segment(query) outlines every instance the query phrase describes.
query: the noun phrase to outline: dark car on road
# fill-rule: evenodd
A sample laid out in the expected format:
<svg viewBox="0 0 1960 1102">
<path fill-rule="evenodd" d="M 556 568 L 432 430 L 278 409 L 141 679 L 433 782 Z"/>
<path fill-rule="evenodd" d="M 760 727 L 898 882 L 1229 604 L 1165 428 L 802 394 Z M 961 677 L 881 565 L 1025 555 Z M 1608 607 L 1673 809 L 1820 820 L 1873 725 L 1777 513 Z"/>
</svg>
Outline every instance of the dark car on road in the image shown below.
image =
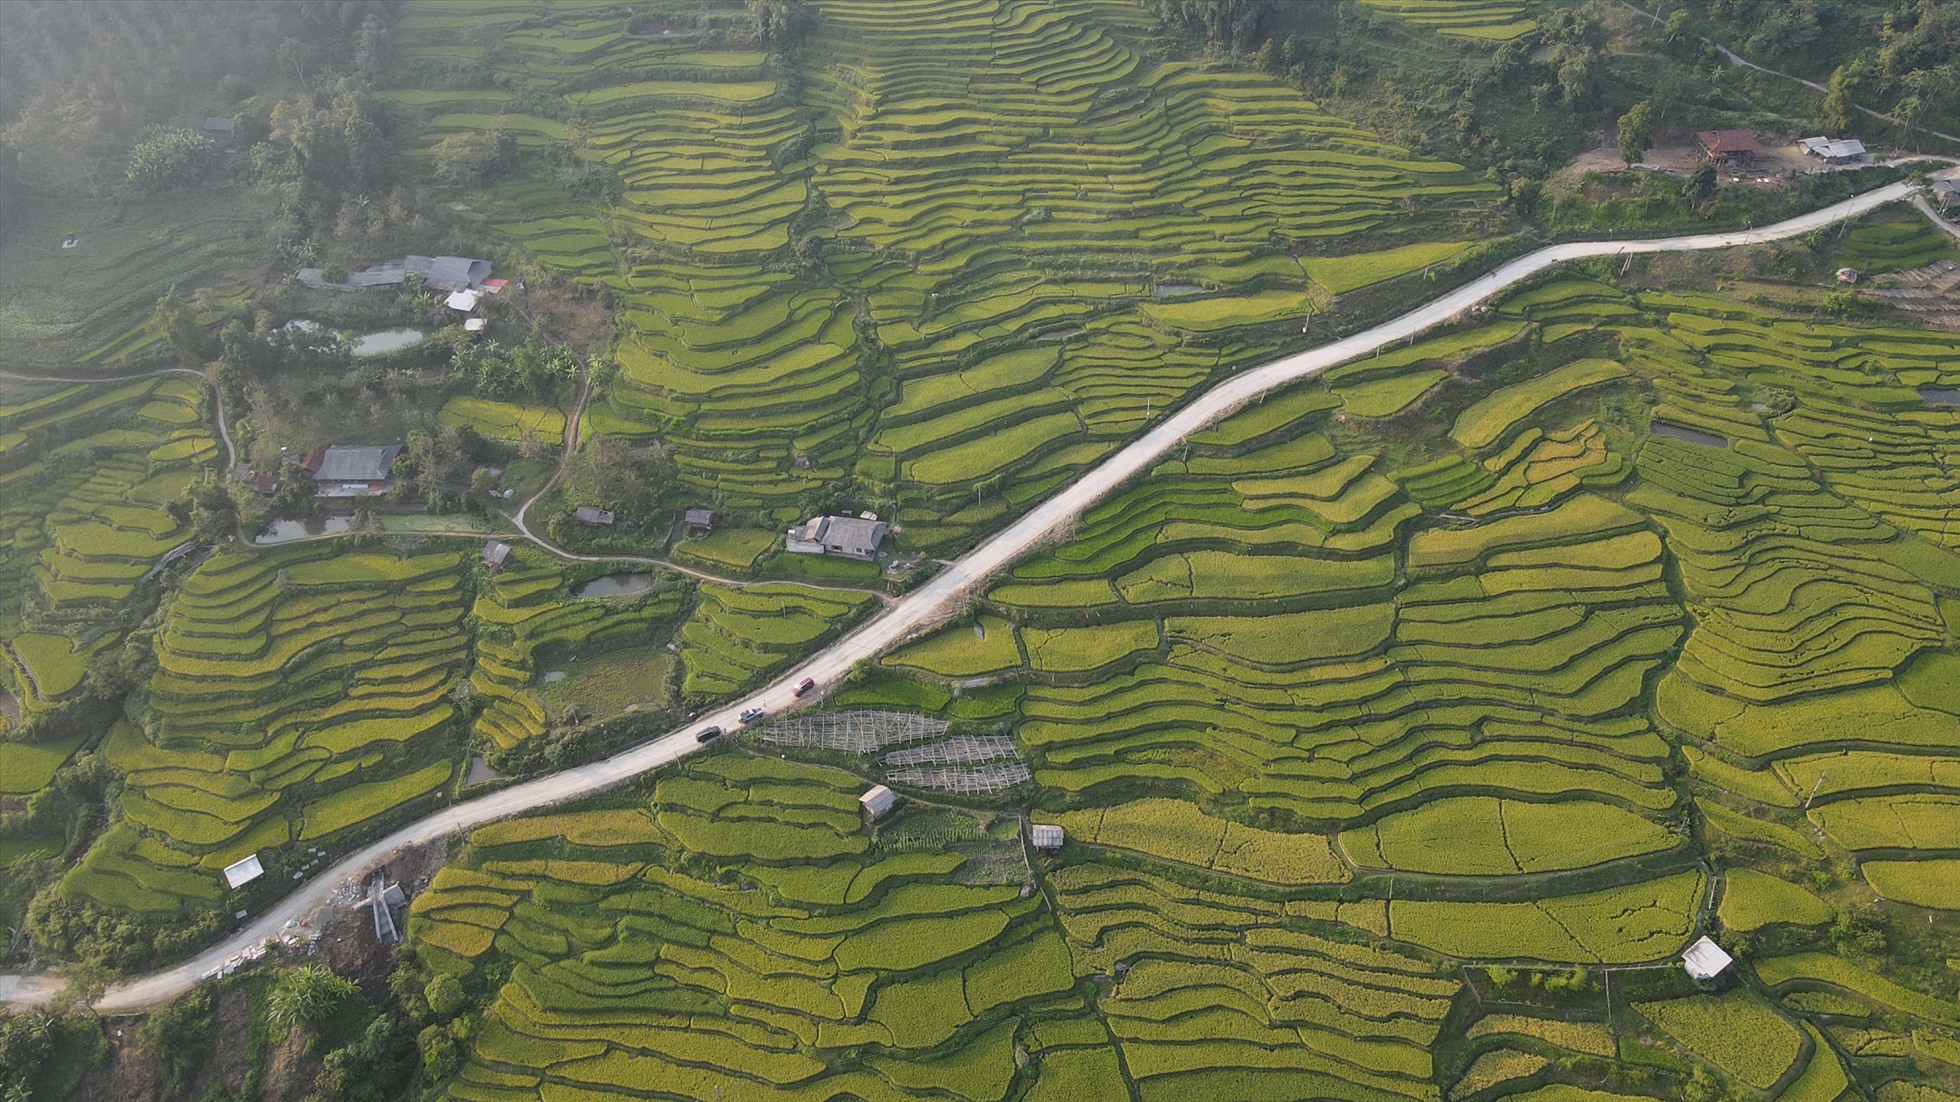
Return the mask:
<svg viewBox="0 0 1960 1102">
<path fill-rule="evenodd" d="M 698 742 L 703 743 L 707 743 L 722 735 L 723 731 L 720 726 L 709 726 L 697 733 L 696 737 Z"/>
</svg>

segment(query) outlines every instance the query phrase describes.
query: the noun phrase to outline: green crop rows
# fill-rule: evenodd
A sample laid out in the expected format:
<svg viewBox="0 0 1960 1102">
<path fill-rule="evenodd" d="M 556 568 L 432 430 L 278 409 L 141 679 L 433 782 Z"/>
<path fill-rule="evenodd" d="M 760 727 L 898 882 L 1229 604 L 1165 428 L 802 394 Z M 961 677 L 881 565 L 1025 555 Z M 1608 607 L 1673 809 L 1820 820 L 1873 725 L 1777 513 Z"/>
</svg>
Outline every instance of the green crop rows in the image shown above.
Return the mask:
<svg viewBox="0 0 1960 1102">
<path fill-rule="evenodd" d="M 0 396 L 0 586 L 0 640 L 5 640 L 5 682 L 27 719 L 75 695 L 90 657 L 121 642 L 123 626 L 119 615 L 158 560 L 191 537 L 187 527 L 166 509 L 219 455 L 218 444 L 203 423 L 204 390 L 190 378 L 163 376 L 103 387 L 12 384 Z"/>
<path fill-rule="evenodd" d="M 816 33 L 795 69 L 803 102 L 793 103 L 765 55 L 685 39 L 623 34 L 624 17 L 432 0 L 410 8 L 393 39 L 409 78 L 467 59 L 482 72 L 479 89 L 401 85 L 386 94 L 427 121 L 426 142 L 469 130 L 510 132 L 521 145 L 558 145 L 618 180 L 623 201 L 604 209 L 543 178 L 512 177 L 474 195 L 486 227 L 544 266 L 615 293 L 618 369 L 586 415 L 591 431 L 661 439 L 673 449 L 679 484 L 724 504 L 800 521 L 804 496 L 853 478 L 898 502 L 912 547 L 956 541 L 1067 479 L 1222 368 L 1277 350 L 1276 338 L 1326 293 L 1359 287 L 1444 260 L 1464 246 L 1424 243 L 1488 209 L 1494 191 L 1456 165 L 1423 158 L 1329 114 L 1262 74 L 1152 58 L 1131 37 L 1151 20 L 1125 5 L 939 0 L 896 5 L 830 0 L 810 4 Z M 444 417 L 510 436 L 523 411 L 451 404 Z M 518 92 L 561 100 L 568 123 L 516 110 Z M 792 240 L 795 220 L 821 207 L 828 224 Z M 1424 212 L 1412 234 L 1402 205 L 1415 195 Z M 1302 267 L 1293 248 L 1339 252 Z M 618 72 L 636 79 L 594 87 L 594 74 Z M 1400 236 L 1388 250 L 1370 239 L 1388 230 Z M 475 27 L 470 47 L 455 43 L 458 27 Z"/>
<path fill-rule="evenodd" d="M 330 547 L 308 547 L 271 554 L 220 553 L 192 573 L 167 607 L 168 627 L 157 637 L 157 668 L 147 688 L 154 726 L 119 725 L 104 752 L 126 778 L 123 820 L 102 837 L 64 882 L 64 891 L 123 909 L 166 911 L 218 895 L 220 868 L 245 856 L 298 841 L 324 840 L 445 787 L 453 770 L 455 713 L 448 691 L 467 671 L 470 638 L 459 630 L 469 604 L 460 555 L 440 552 L 401 559 L 387 553 L 332 554 Z"/>
<path fill-rule="evenodd" d="M 1015 1033 L 1082 1013 L 1069 953 L 1045 909 L 1010 884 L 947 881 L 997 841 L 966 850 L 873 842 L 859 828 L 856 782 L 847 775 L 779 761 L 725 754 L 702 759 L 654 785 L 651 804 L 518 820 L 484 829 L 415 903 L 409 932 L 428 965 L 466 976 L 499 961 L 509 978 L 496 994 L 449 1096 L 478 1102 L 591 1092 L 655 1096 L 903 1099 L 921 1097 L 1000 1099 L 1015 1076 Z M 683 851 L 704 855 L 719 871 L 675 862 Z"/>
</svg>

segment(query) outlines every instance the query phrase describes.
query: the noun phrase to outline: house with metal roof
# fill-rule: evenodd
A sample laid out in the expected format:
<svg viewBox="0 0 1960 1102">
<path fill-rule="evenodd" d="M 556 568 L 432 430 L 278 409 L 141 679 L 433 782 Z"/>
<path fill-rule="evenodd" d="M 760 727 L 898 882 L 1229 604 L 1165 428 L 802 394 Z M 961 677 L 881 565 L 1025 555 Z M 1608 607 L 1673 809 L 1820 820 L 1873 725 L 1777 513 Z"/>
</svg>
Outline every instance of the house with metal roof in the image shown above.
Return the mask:
<svg viewBox="0 0 1960 1102">
<path fill-rule="evenodd" d="M 1698 132 L 1695 137 L 1709 160 L 1718 163 L 1730 163 L 1750 160 L 1764 148 L 1753 132 L 1745 129 L 1724 129 L 1720 130 Z"/>
<path fill-rule="evenodd" d="M 312 451 L 303 465 L 313 477 L 316 497 L 356 497 L 384 493 L 394 485 L 392 465 L 405 449 L 402 444 L 387 445 L 338 445 Z"/>
<path fill-rule="evenodd" d="M 1868 153 L 1862 142 L 1855 139 L 1833 139 L 1821 136 L 1800 139 L 1797 144 L 1804 154 L 1831 164 L 1849 163 L 1863 158 Z"/>
<path fill-rule="evenodd" d="M 591 526 L 610 526 L 615 523 L 616 517 L 612 511 L 601 509 L 595 506 L 579 506 L 575 511 L 575 518 L 579 523 Z"/>
<path fill-rule="evenodd" d="M 857 517 L 820 516 L 788 529 L 784 548 L 791 553 L 808 554 L 830 554 L 865 560 L 875 559 L 890 526 L 870 513 Z"/>
</svg>

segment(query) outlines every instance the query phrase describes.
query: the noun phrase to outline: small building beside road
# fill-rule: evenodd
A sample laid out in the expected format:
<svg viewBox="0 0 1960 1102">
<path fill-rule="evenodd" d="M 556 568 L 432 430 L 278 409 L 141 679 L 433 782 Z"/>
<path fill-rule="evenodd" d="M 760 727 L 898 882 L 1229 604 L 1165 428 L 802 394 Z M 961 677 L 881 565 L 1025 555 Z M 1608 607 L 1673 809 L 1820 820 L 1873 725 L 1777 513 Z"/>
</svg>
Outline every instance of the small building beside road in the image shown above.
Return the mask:
<svg viewBox="0 0 1960 1102">
<path fill-rule="evenodd" d="M 1065 829 L 1057 824 L 1033 824 L 1030 829 L 1030 843 L 1036 849 L 1046 853 L 1056 853 L 1063 847 L 1065 840 Z"/>
<path fill-rule="evenodd" d="M 487 543 L 481 554 L 482 560 L 492 572 L 500 572 L 507 567 L 513 558 L 513 548 L 508 544 L 500 541 L 492 540 Z"/>
<path fill-rule="evenodd" d="M 1805 155 L 1830 164 L 1849 164 L 1862 160 L 1868 153 L 1862 142 L 1855 139 L 1833 139 L 1821 136 L 1800 139 L 1797 144 Z"/>
<path fill-rule="evenodd" d="M 1932 186 L 1932 194 L 1933 204 L 1943 212 L 1960 206 L 1960 180 L 1936 180 Z"/>
<path fill-rule="evenodd" d="M 236 889 L 261 877 L 264 871 L 258 855 L 255 853 L 223 868 L 223 876 L 228 889 Z"/>
<path fill-rule="evenodd" d="M 877 556 L 890 526 L 867 512 L 859 517 L 820 516 L 788 529 L 784 548 L 790 553 L 809 554 L 829 554 L 869 561 Z"/>
<path fill-rule="evenodd" d="M 593 506 L 580 506 L 575 511 L 574 516 L 578 523 L 594 527 L 612 526 L 616 519 L 614 512 Z"/>
</svg>

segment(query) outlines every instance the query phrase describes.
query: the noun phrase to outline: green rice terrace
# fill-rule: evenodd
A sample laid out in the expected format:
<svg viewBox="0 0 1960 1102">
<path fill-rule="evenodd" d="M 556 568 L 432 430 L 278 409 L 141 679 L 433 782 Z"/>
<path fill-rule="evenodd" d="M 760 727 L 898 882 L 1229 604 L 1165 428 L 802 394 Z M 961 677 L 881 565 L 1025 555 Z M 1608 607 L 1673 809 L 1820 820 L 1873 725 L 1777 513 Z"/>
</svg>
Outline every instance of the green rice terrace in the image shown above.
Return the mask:
<svg viewBox="0 0 1960 1102">
<path fill-rule="evenodd" d="M 487 1009 L 480 1029 L 448 1024 L 462 1055 L 443 1096 L 482 1102 L 544 1097 L 1476 1099 L 1783 1098 L 1945 1099 L 1960 1069 L 1951 944 L 1960 784 L 1952 618 L 1960 577 L 1940 450 L 1960 415 L 1919 395 L 1960 381 L 1960 338 L 1890 325 L 1826 323 L 1699 291 L 1667 291 L 1568 274 L 1507 297 L 1490 317 L 1271 397 L 1202 433 L 1178 456 L 1091 511 L 1064 541 L 1020 564 L 947 628 L 893 651 L 815 716 L 782 718 L 596 805 L 482 827 L 411 908 L 414 984 L 455 976 Z M 1738 956 L 1725 982 L 1698 987 L 1677 957 L 1704 932 Z M 857 796 L 878 780 L 901 789 L 898 810 L 862 826 Z M 1064 828 L 1059 849 L 1028 846 L 1030 824 Z"/>
<path fill-rule="evenodd" d="M 315 1097 L 503 1102 L 635 1099 L 1017 1102 L 1960 1102 L 1960 332 L 1918 326 L 1838 267 L 1925 289 L 1952 267 L 1956 233 L 1905 205 L 1749 253 L 1569 263 L 1420 333 L 1263 396 L 1181 441 L 1038 545 L 940 605 L 971 550 L 1225 378 L 1409 310 L 1543 242 L 1499 176 L 1396 144 L 1253 65 L 1177 37 L 1178 5 L 1109 0 L 404 1 L 357 79 L 456 234 L 513 277 L 486 317 L 531 335 L 496 348 L 537 385 L 490 388 L 495 356 L 415 393 L 433 356 L 471 354 L 460 326 L 396 357 L 239 369 L 289 321 L 239 304 L 327 302 L 272 288 L 261 200 L 26 201 L 15 224 L 78 233 L 75 256 L 0 250 L 0 926 L 0 1089 L 9 1097 L 108 1097 L 135 1080 L 168 1082 L 145 1099 L 281 1097 L 260 1075 L 319 1076 Z M 71 1006 L 255 940 L 64 1082 L 9 1064 L 35 983 L 76 982 Z M 348 433 L 395 425 L 410 442 L 389 474 L 448 495 L 321 504 L 268 435 L 304 416 Z M 1520 57 L 1564 16 L 1550 0 L 1356 0 L 1349 23 L 1429 36 L 1460 57 Z M 826 515 L 890 527 L 884 556 L 788 554 L 785 527 Z M 304 893 L 419 821 L 458 834 L 383 855 L 390 870 L 298 921 Z M 887 609 L 945 614 L 882 652 L 826 649 Z M 163 1071 L 173 1015 L 196 1012 L 220 1070 Z M 490 139 L 511 163 L 479 179 L 440 175 L 462 140 Z M 328 1007 L 291 1007 L 314 964 L 354 977 Z M 176 366 L 186 326 L 216 351 Z M 193 309 L 149 312 L 180 281 Z M 251 538 L 275 514 L 298 534 Z"/>
<path fill-rule="evenodd" d="M 803 56 L 848 59 L 786 71 L 766 55 L 693 45 L 686 37 L 623 35 L 618 16 L 541 13 L 531 4 L 418 4 L 395 27 L 404 73 L 450 73 L 467 58 L 472 86 L 398 87 L 384 94 L 426 118 L 429 147 L 459 132 L 509 130 L 521 144 L 565 139 L 566 124 L 512 106 L 544 102 L 573 122 L 571 153 L 618 176 L 622 197 L 607 208 L 578 203 L 538 181 L 514 178 L 480 196 L 486 228 L 542 265 L 614 293 L 618 369 L 586 414 L 587 430 L 637 439 L 658 435 L 673 452 L 679 486 L 782 525 L 805 519 L 801 500 L 853 478 L 901 510 L 909 546 L 926 551 L 968 538 L 1065 482 L 1168 407 L 1234 364 L 1275 353 L 1284 334 L 1335 295 L 1450 263 L 1494 214 L 1495 188 L 1456 165 L 1414 157 L 1248 70 L 1150 59 L 1140 45 L 1148 16 L 1125 3 L 938 2 L 903 6 L 826 1 L 812 6 L 818 29 Z M 593 85 L 598 72 L 634 73 L 632 82 Z"/>
</svg>

